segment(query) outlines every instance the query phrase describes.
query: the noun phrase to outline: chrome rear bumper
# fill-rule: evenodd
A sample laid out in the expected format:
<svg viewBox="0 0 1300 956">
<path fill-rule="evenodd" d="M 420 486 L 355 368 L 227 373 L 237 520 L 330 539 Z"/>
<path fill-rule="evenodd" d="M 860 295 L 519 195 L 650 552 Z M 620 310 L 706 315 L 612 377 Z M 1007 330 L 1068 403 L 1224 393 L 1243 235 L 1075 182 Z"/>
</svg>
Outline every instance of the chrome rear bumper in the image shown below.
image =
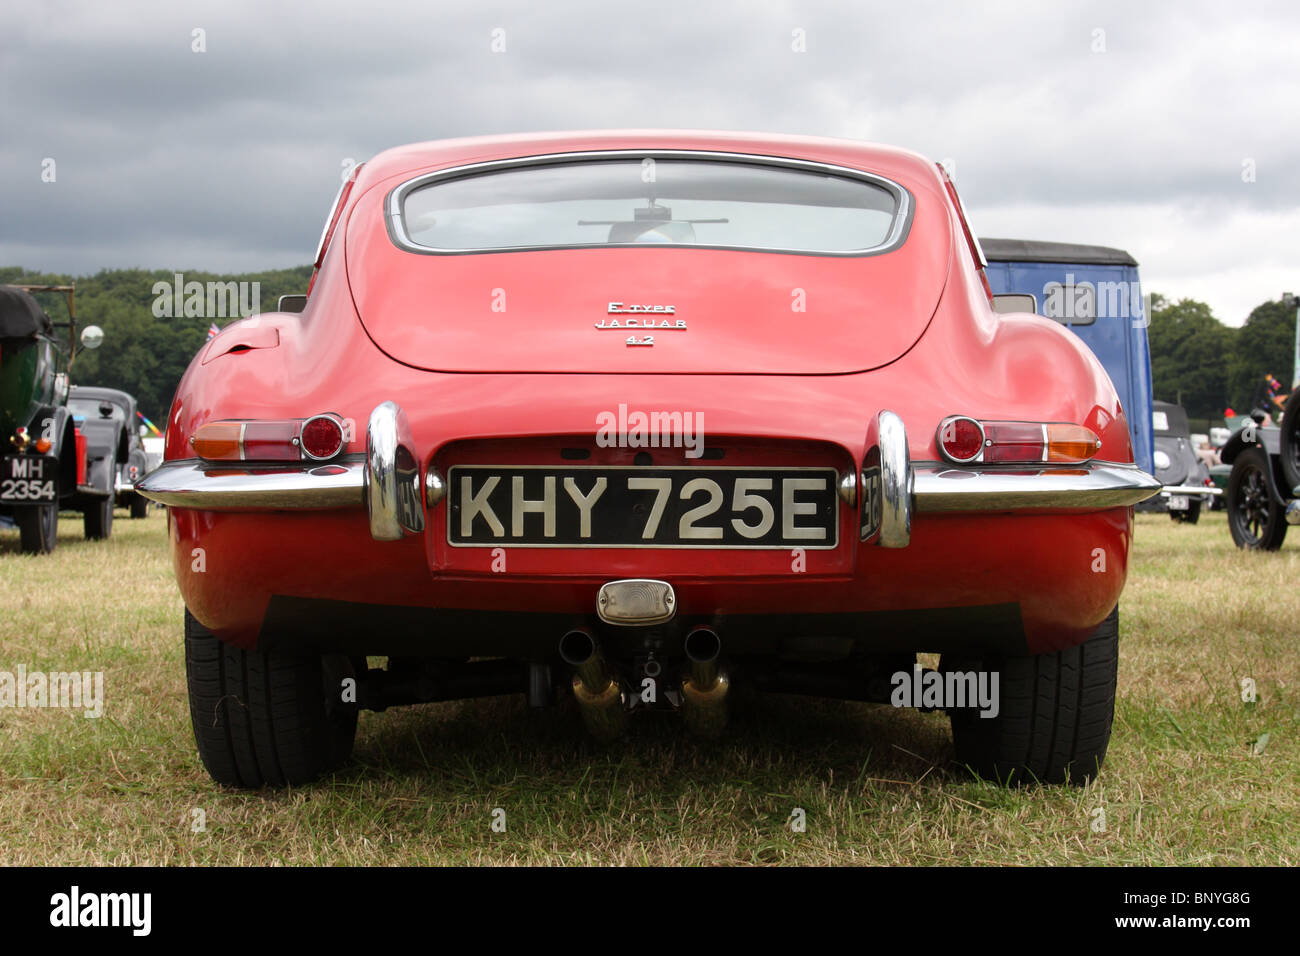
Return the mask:
<svg viewBox="0 0 1300 956">
<path fill-rule="evenodd" d="M 325 465 L 288 465 L 260 467 L 220 465 L 198 459 L 182 459 L 165 462 L 136 483 L 136 491 L 152 501 L 171 507 L 218 511 L 313 510 L 362 507 L 365 463 L 361 455 L 353 455 Z"/>
<path fill-rule="evenodd" d="M 918 513 L 942 514 L 1034 511 L 1038 510 L 1091 511 L 1134 505 L 1159 493 L 1162 487 L 1158 480 L 1132 465 L 1095 462 L 1084 465 L 1053 468 L 1004 470 L 961 468 L 931 463 L 914 467 L 914 497 Z"/>
<path fill-rule="evenodd" d="M 167 506 L 215 511 L 308 510 L 366 508 L 372 535 L 376 540 L 394 540 L 423 530 L 422 494 L 429 509 L 441 500 L 442 476 L 428 475 L 423 483 L 405 415 L 396 403 L 384 402 L 373 411 L 367 427 L 367 454 L 346 455 L 335 462 L 253 466 L 246 463 L 219 464 L 196 459 L 169 460 L 137 482 L 136 490 L 146 498 Z M 1133 465 L 1097 462 L 1074 466 L 1008 468 L 952 466 L 936 462 L 910 462 L 907 436 L 900 416 L 882 410 L 868 428 L 868 451 L 859 475 L 861 539 L 891 548 L 908 547 L 913 513 L 924 515 L 1042 512 L 1088 512 L 1133 505 L 1163 491 L 1160 482 Z M 1213 494 L 1215 489 L 1193 489 L 1196 493 Z"/>
</svg>

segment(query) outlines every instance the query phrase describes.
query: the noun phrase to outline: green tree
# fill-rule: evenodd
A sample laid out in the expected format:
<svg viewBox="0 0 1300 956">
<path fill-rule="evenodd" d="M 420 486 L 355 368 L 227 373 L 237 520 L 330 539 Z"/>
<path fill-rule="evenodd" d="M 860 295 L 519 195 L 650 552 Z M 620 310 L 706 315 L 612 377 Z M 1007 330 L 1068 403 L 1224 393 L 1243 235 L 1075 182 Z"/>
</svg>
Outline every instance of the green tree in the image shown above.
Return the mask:
<svg viewBox="0 0 1300 956">
<path fill-rule="evenodd" d="M 1294 369 L 1294 350 L 1296 323 L 1296 310 L 1279 301 L 1267 301 L 1256 307 L 1236 335 L 1235 346 L 1229 364 L 1228 387 L 1235 409 L 1247 412 L 1258 397 L 1266 374 L 1271 374 L 1281 382 L 1284 390 L 1290 387 Z"/>
<path fill-rule="evenodd" d="M 35 273 L 19 267 L 0 267 L 0 283 L 39 284 L 72 284 L 76 286 L 75 303 L 78 328 L 95 323 L 105 330 L 104 344 L 97 350 L 80 352 L 69 373 L 74 384 L 109 386 L 135 395 L 141 412 L 162 428 L 179 381 L 190 362 L 206 342 L 210 322 L 223 327 L 236 319 L 227 308 L 227 317 L 155 315 L 156 283 L 164 283 L 170 288 L 175 280 L 173 271 L 128 269 L 105 270 L 88 277 Z M 188 271 L 182 275 L 185 282 L 259 283 L 261 311 L 274 311 L 279 295 L 305 292 L 311 273 L 310 265 L 289 269 L 233 275 Z M 64 297 L 44 292 L 37 297 L 56 322 L 67 318 Z"/>
<path fill-rule="evenodd" d="M 1191 418 L 1219 418 L 1228 400 L 1229 361 L 1236 331 L 1222 324 L 1205 303 L 1190 299 L 1172 302 L 1154 293 L 1151 304 L 1151 320 L 1148 329 L 1154 397 L 1158 400 L 1181 403 Z"/>
</svg>

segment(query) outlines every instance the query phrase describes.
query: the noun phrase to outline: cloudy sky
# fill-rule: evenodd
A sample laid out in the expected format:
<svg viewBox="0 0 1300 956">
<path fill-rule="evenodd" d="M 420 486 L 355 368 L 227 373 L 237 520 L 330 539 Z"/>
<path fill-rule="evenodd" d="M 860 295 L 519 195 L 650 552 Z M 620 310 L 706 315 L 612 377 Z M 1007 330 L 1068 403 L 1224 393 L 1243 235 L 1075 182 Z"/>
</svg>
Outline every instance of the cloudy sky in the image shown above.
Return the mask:
<svg viewBox="0 0 1300 956">
<path fill-rule="evenodd" d="M 1254 305 L 1300 287 L 1300 6 L 1292 2 L 856 2 L 533 0 L 514 3 L 385 2 L 53 2 L 9 5 L 0 36 L 0 264 L 87 275 L 105 267 L 253 270 L 308 262 L 343 166 L 398 143 L 475 134 L 586 128 L 670 127 L 762 130 L 863 139 L 905 146 L 951 164 L 977 232 L 992 236 L 1086 242 L 1127 248 L 1140 262 L 1147 290 L 1205 300 L 1228 324 L 1239 325 Z"/>
</svg>

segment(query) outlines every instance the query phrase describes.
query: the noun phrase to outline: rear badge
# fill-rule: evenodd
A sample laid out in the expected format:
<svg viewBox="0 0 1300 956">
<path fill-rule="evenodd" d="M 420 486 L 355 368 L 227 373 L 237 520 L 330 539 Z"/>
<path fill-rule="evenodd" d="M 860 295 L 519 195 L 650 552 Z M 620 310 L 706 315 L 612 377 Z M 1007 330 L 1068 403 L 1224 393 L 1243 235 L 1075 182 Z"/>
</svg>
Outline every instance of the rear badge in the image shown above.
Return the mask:
<svg viewBox="0 0 1300 956">
<path fill-rule="evenodd" d="M 622 331 L 631 330 L 662 331 L 687 331 L 686 321 L 682 319 L 661 319 L 657 321 L 653 318 L 648 317 L 644 319 L 630 318 L 624 319 L 621 323 L 619 319 L 603 320 L 593 324 L 597 330 L 618 330 Z"/>
<path fill-rule="evenodd" d="M 607 307 L 608 314 L 621 314 L 630 316 L 621 320 L 617 318 L 599 321 L 593 324 L 597 330 L 640 331 L 652 332 L 665 331 L 687 331 L 686 320 L 666 317 L 675 315 L 675 305 L 641 305 L 610 301 Z M 649 341 L 637 340 L 634 335 L 627 340 L 627 345 L 653 345 L 653 337 L 648 337 Z"/>
</svg>

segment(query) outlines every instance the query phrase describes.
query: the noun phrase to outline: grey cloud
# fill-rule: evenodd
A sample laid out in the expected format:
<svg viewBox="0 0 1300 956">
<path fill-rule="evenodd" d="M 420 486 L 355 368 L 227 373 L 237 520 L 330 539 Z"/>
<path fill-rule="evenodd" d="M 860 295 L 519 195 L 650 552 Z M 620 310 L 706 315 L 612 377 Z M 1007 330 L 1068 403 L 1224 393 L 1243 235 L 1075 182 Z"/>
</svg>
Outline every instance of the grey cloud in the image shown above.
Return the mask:
<svg viewBox="0 0 1300 956">
<path fill-rule="evenodd" d="M 1217 246 L 1226 305 L 1228 276 L 1265 261 L 1286 268 L 1244 224 L 1300 210 L 1300 135 L 1292 116 L 1300 95 L 1300 11 L 1283 2 L 1250 5 L 1095 3 L 722 3 L 494 3 L 467 5 L 354 3 L 49 4 L 9 11 L 0 44 L 0 261 L 85 274 L 107 266 L 243 269 L 299 264 L 308 258 L 345 158 L 362 159 L 391 145 L 446 136 L 551 129 L 667 126 L 779 131 L 877 140 L 956 160 L 959 185 L 977 224 L 983 211 L 1021 236 L 1151 245 L 1158 274 L 1177 278 L 1180 242 L 1201 262 Z M 1228 229 L 1207 246 L 1203 237 L 1180 235 L 1176 216 L 1154 224 L 1140 215 L 1152 206 L 1183 211 L 1199 227 Z M 44 157 L 58 161 L 58 183 L 39 181 Z M 207 53 L 190 52 L 191 29 L 206 30 Z M 490 52 L 491 30 L 505 29 L 507 53 Z M 1242 183 L 1242 162 L 1256 163 L 1256 183 Z M 796 28 L 806 34 L 806 53 L 790 49 Z M 1230 290 L 1258 301 L 1278 290 Z M 1096 29 L 1105 33 L 1105 53 L 1093 52 Z M 1119 209 L 1112 218 L 1083 214 L 1088 210 Z"/>
</svg>

